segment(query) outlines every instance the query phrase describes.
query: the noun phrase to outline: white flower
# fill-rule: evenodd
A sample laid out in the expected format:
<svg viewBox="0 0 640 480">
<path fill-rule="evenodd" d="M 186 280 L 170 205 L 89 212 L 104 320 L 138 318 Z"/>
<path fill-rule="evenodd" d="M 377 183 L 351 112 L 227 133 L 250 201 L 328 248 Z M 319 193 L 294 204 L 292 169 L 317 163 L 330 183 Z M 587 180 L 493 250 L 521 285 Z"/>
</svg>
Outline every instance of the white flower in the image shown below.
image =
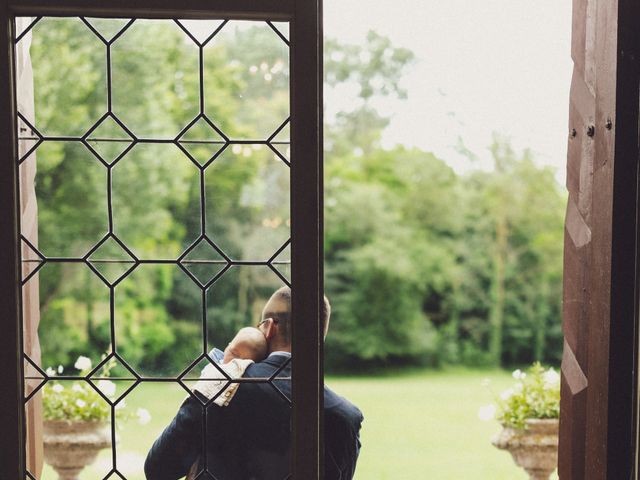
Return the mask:
<svg viewBox="0 0 640 480">
<path fill-rule="evenodd" d="M 86 406 L 86 402 L 80 399 L 79 399 L 74 403 L 80 408 L 84 408 Z"/>
<path fill-rule="evenodd" d="M 478 418 L 483 421 L 489 421 L 495 418 L 496 409 L 495 405 L 491 404 L 483 406 L 478 409 Z"/>
<path fill-rule="evenodd" d="M 481 382 L 481 386 L 484 387 L 488 387 L 490 385 L 491 381 L 489 378 L 484 378 Z"/>
<path fill-rule="evenodd" d="M 98 381 L 97 386 L 103 393 L 109 397 L 113 397 L 115 395 L 116 391 L 116 386 L 112 381 L 108 380 L 102 380 Z"/>
<path fill-rule="evenodd" d="M 523 380 L 525 377 L 526 379 L 526 373 L 522 372 L 520 369 L 516 369 L 512 374 L 513 378 L 517 380 Z"/>
<path fill-rule="evenodd" d="M 126 407 L 126 403 L 125 399 L 123 399 L 115 405 L 115 409 L 118 410 L 119 410 Z"/>
<path fill-rule="evenodd" d="M 92 365 L 91 359 L 87 357 L 81 356 L 79 356 L 74 365 L 75 368 L 80 371 L 83 371 L 91 369 Z"/>
<path fill-rule="evenodd" d="M 52 390 L 56 393 L 61 393 L 64 389 L 64 387 L 60 384 L 55 384 L 54 386 L 53 384 Z"/>
<path fill-rule="evenodd" d="M 506 390 L 500 394 L 500 398 L 504 401 L 508 400 L 514 393 L 513 389 L 510 389 Z"/>
<path fill-rule="evenodd" d="M 84 388 L 80 385 L 76 383 L 74 383 L 72 387 L 73 392 L 84 393 Z"/>
<path fill-rule="evenodd" d="M 545 389 L 550 389 L 556 387 L 560 382 L 560 376 L 552 367 L 543 374 L 544 386 Z"/>
<path fill-rule="evenodd" d="M 49 367 L 48 367 L 45 372 L 48 377 L 51 377 L 56 376 L 56 372 L 53 368 Z"/>
<path fill-rule="evenodd" d="M 138 417 L 138 422 L 143 425 L 148 424 L 151 420 L 151 416 L 147 409 L 142 408 L 138 408 L 136 412 L 136 416 Z"/>
<path fill-rule="evenodd" d="M 62 375 L 61 374 L 63 373 L 64 369 L 62 365 L 59 365 L 57 369 L 58 374 Z"/>
</svg>

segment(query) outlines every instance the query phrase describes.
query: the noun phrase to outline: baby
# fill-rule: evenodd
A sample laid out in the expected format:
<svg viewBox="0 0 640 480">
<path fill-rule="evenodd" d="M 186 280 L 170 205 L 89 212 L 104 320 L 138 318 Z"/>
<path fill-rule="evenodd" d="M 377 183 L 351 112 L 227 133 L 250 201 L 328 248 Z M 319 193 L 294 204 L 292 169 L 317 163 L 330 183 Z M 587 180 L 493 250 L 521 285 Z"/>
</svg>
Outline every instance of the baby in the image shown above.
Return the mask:
<svg viewBox="0 0 640 480">
<path fill-rule="evenodd" d="M 263 333 L 255 327 L 246 327 L 239 330 L 235 336 L 223 351 L 215 348 L 210 352 L 209 356 L 216 361 L 217 366 L 209 363 L 203 370 L 199 380 L 192 389 L 203 395 L 209 400 L 215 397 L 213 403 L 221 407 L 227 407 L 239 387 L 239 383 L 229 383 L 220 370 L 222 370 L 232 379 L 241 377 L 248 366 L 254 362 L 263 360 L 267 355 L 267 342 Z M 199 462 L 197 459 L 189 470 L 186 480 L 194 480 L 198 471 Z"/>
<path fill-rule="evenodd" d="M 237 334 L 227 346 L 224 351 L 222 364 L 226 364 L 235 359 L 242 359 L 251 360 L 255 362 L 263 360 L 267 355 L 267 342 L 263 333 L 255 327 L 246 327 L 239 330 Z"/>
<path fill-rule="evenodd" d="M 213 403 L 221 407 L 227 406 L 237 391 L 240 383 L 229 383 L 222 371 L 231 379 L 241 378 L 247 367 L 254 362 L 263 360 L 267 355 L 267 341 L 262 332 L 254 327 L 246 327 L 239 330 L 223 352 L 214 348 L 209 355 L 218 363 L 216 365 L 210 364 L 203 369 L 199 380 L 193 388 L 208 399 L 214 399 Z"/>
</svg>

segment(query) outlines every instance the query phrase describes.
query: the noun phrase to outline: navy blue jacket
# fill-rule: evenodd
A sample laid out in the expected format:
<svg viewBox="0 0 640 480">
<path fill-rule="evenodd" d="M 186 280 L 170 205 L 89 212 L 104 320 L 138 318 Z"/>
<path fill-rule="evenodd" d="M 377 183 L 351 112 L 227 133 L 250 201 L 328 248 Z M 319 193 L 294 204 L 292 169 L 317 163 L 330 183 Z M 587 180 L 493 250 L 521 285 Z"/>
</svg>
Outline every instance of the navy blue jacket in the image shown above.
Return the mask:
<svg viewBox="0 0 640 480">
<path fill-rule="evenodd" d="M 214 404 L 207 407 L 206 416 L 207 430 L 204 447 L 202 442 L 203 412 L 204 408 L 198 399 L 190 397 L 183 402 L 177 414 L 150 449 L 145 464 L 145 473 L 148 480 L 176 480 L 185 476 L 194 462 L 200 458 L 204 448 L 207 452 L 207 469 L 218 480 L 284 480 L 289 473 L 291 435 L 290 437 L 291 406 L 285 397 L 291 398 L 291 381 L 275 379 L 272 385 L 265 383 L 242 383 L 228 406 L 220 407 Z M 348 401 L 325 387 L 324 401 L 325 405 L 325 480 L 349 480 L 353 477 L 360 447 L 359 432 L 363 418 L 360 410 Z M 261 362 L 249 365 L 243 377 L 272 377 L 287 360 L 287 356 L 275 354 Z M 291 367 L 290 363 L 279 372 L 278 377 L 291 377 Z M 200 459 L 200 467 L 205 463 Z"/>
</svg>

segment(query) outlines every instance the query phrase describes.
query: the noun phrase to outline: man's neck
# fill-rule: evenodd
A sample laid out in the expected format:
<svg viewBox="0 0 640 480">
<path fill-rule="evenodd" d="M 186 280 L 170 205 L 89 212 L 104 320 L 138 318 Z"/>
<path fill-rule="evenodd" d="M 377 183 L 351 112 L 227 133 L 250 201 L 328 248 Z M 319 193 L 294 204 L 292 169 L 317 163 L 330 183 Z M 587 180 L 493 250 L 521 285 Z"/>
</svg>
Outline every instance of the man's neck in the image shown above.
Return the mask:
<svg viewBox="0 0 640 480">
<path fill-rule="evenodd" d="M 277 350 L 272 352 L 269 355 L 269 357 L 274 356 L 278 356 L 291 357 L 291 353 L 286 351 Z"/>
<path fill-rule="evenodd" d="M 291 345 L 279 345 L 278 344 L 270 346 L 269 350 L 269 354 L 276 352 L 284 352 L 291 353 Z"/>
</svg>

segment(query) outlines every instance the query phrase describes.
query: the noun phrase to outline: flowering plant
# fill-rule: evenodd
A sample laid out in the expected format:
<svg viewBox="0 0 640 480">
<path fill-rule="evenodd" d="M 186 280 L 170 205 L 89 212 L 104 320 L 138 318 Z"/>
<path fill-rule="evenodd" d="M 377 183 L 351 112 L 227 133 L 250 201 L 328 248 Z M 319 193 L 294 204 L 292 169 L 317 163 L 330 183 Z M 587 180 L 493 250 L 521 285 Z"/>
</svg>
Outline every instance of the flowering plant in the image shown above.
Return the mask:
<svg viewBox="0 0 640 480">
<path fill-rule="evenodd" d="M 110 406 L 95 389 L 86 382 L 75 381 L 69 386 L 63 386 L 69 382 L 53 381 L 46 383 L 43 389 L 43 412 L 45 420 L 104 421 L 108 420 L 111 412 Z M 92 364 L 89 358 L 80 355 L 73 366 L 80 372 L 80 376 L 85 376 L 92 370 Z M 96 385 L 108 398 L 113 399 L 116 393 L 116 386 L 111 380 L 101 379 Z M 115 359 L 111 358 L 102 368 L 100 377 L 109 377 L 111 369 L 115 366 Z M 139 408 L 136 413 L 141 423 L 148 423 L 150 416 L 147 410 Z M 58 374 L 62 374 L 64 370 L 60 365 L 57 370 L 48 367 L 46 372 L 49 377 L 54 377 Z M 118 414 L 126 416 L 121 410 L 125 405 L 124 399 L 115 406 Z"/>
<path fill-rule="evenodd" d="M 495 418 L 505 426 L 520 429 L 526 429 L 526 419 L 559 419 L 560 405 L 560 375 L 552 368 L 546 369 L 537 361 L 525 372 L 516 369 L 511 375 L 518 381 L 513 387 L 503 392 L 496 399 L 496 405 L 488 405 L 480 408 L 479 417 L 484 420 Z"/>
</svg>

